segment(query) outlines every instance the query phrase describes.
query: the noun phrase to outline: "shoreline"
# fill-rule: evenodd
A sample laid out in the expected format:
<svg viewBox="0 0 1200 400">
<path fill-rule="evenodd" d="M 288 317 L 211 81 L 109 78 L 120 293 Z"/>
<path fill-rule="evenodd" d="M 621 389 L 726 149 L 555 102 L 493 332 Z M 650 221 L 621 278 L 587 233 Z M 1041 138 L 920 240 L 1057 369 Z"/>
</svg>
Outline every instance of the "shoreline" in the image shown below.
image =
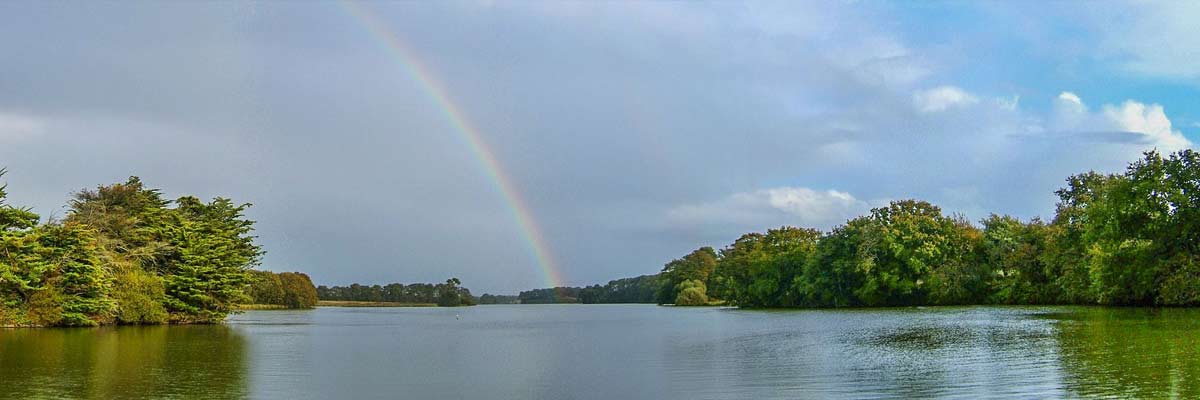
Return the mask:
<svg viewBox="0 0 1200 400">
<path fill-rule="evenodd" d="M 437 304 L 433 303 L 411 303 L 391 302 L 355 301 L 341 301 L 319 300 L 316 305 L 318 307 L 437 307 Z"/>
</svg>

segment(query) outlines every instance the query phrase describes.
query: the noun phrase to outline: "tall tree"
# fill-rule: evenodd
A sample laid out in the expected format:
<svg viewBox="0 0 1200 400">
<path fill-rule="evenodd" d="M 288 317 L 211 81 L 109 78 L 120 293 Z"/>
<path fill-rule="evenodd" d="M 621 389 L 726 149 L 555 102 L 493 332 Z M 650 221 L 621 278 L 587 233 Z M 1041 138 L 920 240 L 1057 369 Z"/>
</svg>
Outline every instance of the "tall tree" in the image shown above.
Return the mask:
<svg viewBox="0 0 1200 400">
<path fill-rule="evenodd" d="M 673 303 L 678 294 L 676 286 L 685 281 L 690 280 L 707 281 L 716 267 L 717 257 L 715 250 L 710 247 L 702 247 L 679 259 L 673 260 L 665 265 L 661 274 L 662 278 L 659 299 L 660 304 Z"/>
</svg>

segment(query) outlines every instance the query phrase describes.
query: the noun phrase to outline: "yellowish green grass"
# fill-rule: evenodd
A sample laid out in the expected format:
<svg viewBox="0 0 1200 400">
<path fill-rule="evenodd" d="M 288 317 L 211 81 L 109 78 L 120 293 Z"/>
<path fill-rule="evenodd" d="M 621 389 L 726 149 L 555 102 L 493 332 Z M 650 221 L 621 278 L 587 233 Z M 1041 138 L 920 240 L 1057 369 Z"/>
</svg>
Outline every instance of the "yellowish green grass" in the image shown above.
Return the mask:
<svg viewBox="0 0 1200 400">
<path fill-rule="evenodd" d="M 238 310 L 270 310 L 287 309 L 287 307 L 283 305 L 271 304 L 243 304 L 238 306 Z"/>
<path fill-rule="evenodd" d="M 320 307 L 434 307 L 437 305 L 433 303 L 411 303 L 389 302 L 352 301 L 318 301 L 317 306 Z"/>
</svg>

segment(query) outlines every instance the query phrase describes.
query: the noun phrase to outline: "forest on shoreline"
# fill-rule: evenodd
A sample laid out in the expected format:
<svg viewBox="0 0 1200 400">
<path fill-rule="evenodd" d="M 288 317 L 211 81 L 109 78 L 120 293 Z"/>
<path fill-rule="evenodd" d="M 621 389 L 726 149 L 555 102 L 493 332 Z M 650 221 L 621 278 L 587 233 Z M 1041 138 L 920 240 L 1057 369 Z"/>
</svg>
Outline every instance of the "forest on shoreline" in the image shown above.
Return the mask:
<svg viewBox="0 0 1200 400">
<path fill-rule="evenodd" d="M 654 303 L 661 285 L 660 278 L 658 274 L 613 280 L 603 285 L 595 285 L 584 287 L 563 287 L 536 289 L 520 292 L 516 298 L 509 301 L 524 304 L 548 304 L 571 303 L 594 304 L 629 303 Z M 481 301 L 482 304 L 494 304 L 499 302 L 492 303 Z"/>
<path fill-rule="evenodd" d="M 649 303 L 687 305 L 725 304 L 742 307 L 854 307 L 987 304 L 1057 304 L 1158 306 L 1200 306 L 1200 153 L 1184 150 L 1165 156 L 1150 150 L 1120 174 L 1083 173 L 1069 177 L 1059 196 L 1053 220 L 1022 219 L 994 214 L 975 224 L 960 215 L 947 215 L 932 203 L 916 200 L 894 201 L 827 231 L 787 226 L 743 235 L 723 248 L 702 247 L 666 264 L 658 274 L 613 280 L 604 285 L 534 289 L 512 296 L 486 294 L 477 299 L 454 277 L 441 284 L 314 286 L 305 273 L 254 271 L 264 253 L 252 234 L 254 222 L 243 217 L 247 205 L 218 197 L 206 203 L 190 195 L 167 201 L 158 190 L 145 188 L 138 178 L 73 193 L 64 219 L 44 221 L 28 209 L 7 205 L 5 187 L 0 185 L 0 326 L 89 326 L 118 324 L 214 323 L 246 304 L 276 305 L 285 308 L 312 308 L 318 300 L 450 305 L 523 303 Z"/>
<path fill-rule="evenodd" d="M 1047 221 L 992 214 L 977 225 L 959 215 L 945 215 L 938 206 L 919 200 L 897 200 L 827 231 L 787 226 L 743 235 L 721 250 L 704 246 L 666 264 L 659 274 L 634 278 L 656 283 L 652 299 L 637 295 L 638 302 L 684 305 L 704 305 L 716 302 L 742 307 L 850 307 L 1001 304 L 1046 305 L 1200 306 L 1200 154 L 1189 149 L 1166 155 L 1150 150 L 1120 174 L 1083 173 L 1066 178 L 1066 186 L 1056 191 L 1059 199 L 1053 219 Z M 582 302 L 589 288 L 605 288 L 598 285 L 586 288 L 548 288 L 521 292 L 521 303 Z"/>
<path fill-rule="evenodd" d="M 6 186 L 0 186 L 0 326 L 88 326 L 119 324 L 210 323 L 221 321 L 241 304 L 249 301 L 245 288 L 255 280 L 249 270 L 258 265 L 263 253 L 252 234 L 254 222 L 243 217 L 248 204 L 238 204 L 220 196 L 206 203 L 190 195 L 167 201 L 157 189 L 146 189 L 138 178 L 132 176 L 128 181 L 73 193 L 65 219 L 44 221 L 29 209 L 6 204 Z"/>
<path fill-rule="evenodd" d="M 329 287 L 322 285 L 315 289 L 319 301 L 361 302 L 380 303 L 413 304 L 435 304 L 442 307 L 467 306 L 477 305 L 477 301 L 467 288 L 461 286 L 461 281 L 456 278 L 451 278 L 440 284 L 418 283 L 411 284 L 393 283 L 385 285 L 363 285 L 355 283 L 348 286 L 335 286 Z"/>
<path fill-rule="evenodd" d="M 278 272 L 254 270 L 264 253 L 252 234 L 254 222 L 243 217 L 248 204 L 238 204 L 220 197 L 206 203 L 191 195 L 172 200 L 164 199 L 159 190 L 146 188 L 138 177 L 131 177 L 125 182 L 74 192 L 65 219 L 44 221 L 30 210 L 6 204 L 6 186 L 0 186 L 0 327 L 87 326 L 110 325 L 214 323 L 241 309 L 306 309 L 315 307 L 320 300 L 387 301 L 435 304 L 445 306 L 474 305 L 476 301 L 456 277 L 442 284 L 384 285 L 316 288 L 308 275 L 300 272 Z"/>
</svg>

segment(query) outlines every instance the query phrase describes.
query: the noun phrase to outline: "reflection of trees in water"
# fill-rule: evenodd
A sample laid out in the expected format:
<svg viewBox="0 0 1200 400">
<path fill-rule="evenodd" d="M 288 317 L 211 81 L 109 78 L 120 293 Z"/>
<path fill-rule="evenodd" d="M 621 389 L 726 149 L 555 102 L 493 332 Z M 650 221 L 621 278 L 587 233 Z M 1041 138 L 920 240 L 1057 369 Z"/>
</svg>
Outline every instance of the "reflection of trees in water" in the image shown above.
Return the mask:
<svg viewBox="0 0 1200 400">
<path fill-rule="evenodd" d="M 1200 309 L 1113 309 L 1091 308 L 1060 316 L 1060 338 L 1067 389 L 1084 396 L 1115 396 L 1125 398 L 1200 398 Z"/>
<path fill-rule="evenodd" d="M 246 397 L 246 342 L 238 333 L 225 326 L 164 326 L 81 329 L 21 329 L 0 331 L 0 391 L 14 398 L 195 398 L 214 399 Z"/>
</svg>

